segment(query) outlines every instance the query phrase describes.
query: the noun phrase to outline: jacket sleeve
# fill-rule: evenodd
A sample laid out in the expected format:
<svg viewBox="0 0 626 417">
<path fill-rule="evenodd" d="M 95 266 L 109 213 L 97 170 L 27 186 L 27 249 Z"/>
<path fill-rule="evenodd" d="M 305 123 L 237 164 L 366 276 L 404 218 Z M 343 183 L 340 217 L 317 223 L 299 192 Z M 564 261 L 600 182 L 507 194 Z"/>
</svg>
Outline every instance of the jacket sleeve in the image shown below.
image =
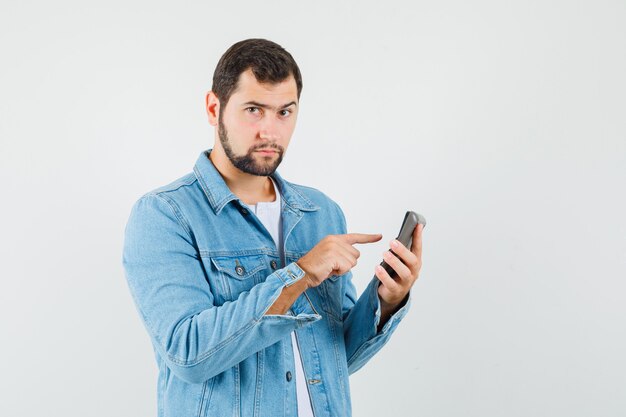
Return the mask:
<svg viewBox="0 0 626 417">
<path fill-rule="evenodd" d="M 388 341 L 402 319 L 406 315 L 411 304 L 411 291 L 405 300 L 403 305 L 392 315 L 379 332 L 377 330 L 381 315 L 381 307 L 378 292 L 380 282 L 375 275 L 359 298 L 352 280 L 352 272 L 350 271 L 342 277 L 344 287 L 342 305 L 343 328 L 348 369 L 349 374 L 353 374 L 367 363 Z M 341 222 L 340 233 L 347 233 L 345 216 L 337 204 L 338 215 Z"/>
<path fill-rule="evenodd" d="M 160 195 L 153 193 L 142 197 L 133 206 L 125 231 L 123 254 L 123 264 L 129 288 L 138 311 L 156 349 L 173 373 L 181 379 L 191 383 L 200 383 L 237 364 L 247 357 L 275 343 L 297 328 L 322 318 L 318 313 L 305 303 L 292 306 L 296 315 L 264 315 L 284 289 L 304 277 L 304 271 L 294 262 L 268 276 L 264 282 L 241 294 L 238 299 L 216 306 L 189 226 L 175 205 Z"/>
</svg>

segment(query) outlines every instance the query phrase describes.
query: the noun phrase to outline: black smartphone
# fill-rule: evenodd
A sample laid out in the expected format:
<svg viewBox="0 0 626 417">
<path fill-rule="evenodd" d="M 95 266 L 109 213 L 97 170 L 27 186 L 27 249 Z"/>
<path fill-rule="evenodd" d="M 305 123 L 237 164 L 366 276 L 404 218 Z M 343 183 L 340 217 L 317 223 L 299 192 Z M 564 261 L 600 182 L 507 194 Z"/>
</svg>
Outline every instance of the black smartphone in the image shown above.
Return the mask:
<svg viewBox="0 0 626 417">
<path fill-rule="evenodd" d="M 412 237 L 415 227 L 419 224 L 426 226 L 426 219 L 421 215 L 412 211 L 407 211 L 404 218 L 400 231 L 396 239 L 409 249 L 411 249 L 412 243 Z M 387 271 L 392 278 L 396 278 L 397 276 L 394 269 L 383 260 L 380 265 Z M 396 256 L 398 255 L 391 251 L 391 252 Z"/>
</svg>

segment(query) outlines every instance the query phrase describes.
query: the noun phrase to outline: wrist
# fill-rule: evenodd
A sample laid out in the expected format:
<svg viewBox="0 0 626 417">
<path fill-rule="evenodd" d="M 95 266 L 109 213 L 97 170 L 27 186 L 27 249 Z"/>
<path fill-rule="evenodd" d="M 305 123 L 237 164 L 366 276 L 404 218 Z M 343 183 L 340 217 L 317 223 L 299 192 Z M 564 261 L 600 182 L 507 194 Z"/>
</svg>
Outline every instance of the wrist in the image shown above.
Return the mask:
<svg viewBox="0 0 626 417">
<path fill-rule="evenodd" d="M 304 273 L 304 275 L 301 279 L 305 284 L 306 282 L 306 289 L 313 288 L 311 276 L 312 278 L 312 276 L 308 269 L 309 268 L 302 263 L 303 262 L 297 261 L 296 264 Z"/>
<path fill-rule="evenodd" d="M 399 300 L 394 302 L 394 301 L 390 302 L 386 301 L 378 292 L 378 297 L 380 302 L 381 308 L 384 311 L 393 311 L 398 310 L 401 306 L 405 305 L 409 297 L 409 293 L 405 294 L 406 295 Z"/>
</svg>

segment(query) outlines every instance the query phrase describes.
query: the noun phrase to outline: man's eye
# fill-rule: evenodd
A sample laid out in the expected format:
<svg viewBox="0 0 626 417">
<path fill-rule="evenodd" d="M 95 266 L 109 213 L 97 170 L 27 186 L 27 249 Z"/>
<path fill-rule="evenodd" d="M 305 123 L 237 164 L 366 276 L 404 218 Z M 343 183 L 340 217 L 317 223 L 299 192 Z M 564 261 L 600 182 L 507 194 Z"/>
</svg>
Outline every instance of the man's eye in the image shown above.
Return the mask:
<svg viewBox="0 0 626 417">
<path fill-rule="evenodd" d="M 259 108 L 257 107 L 249 107 L 245 109 L 247 112 L 253 114 L 257 114 L 259 112 Z"/>
<path fill-rule="evenodd" d="M 291 114 L 291 110 L 290 110 L 285 109 L 280 111 L 281 116 L 289 116 L 287 115 Z"/>
</svg>

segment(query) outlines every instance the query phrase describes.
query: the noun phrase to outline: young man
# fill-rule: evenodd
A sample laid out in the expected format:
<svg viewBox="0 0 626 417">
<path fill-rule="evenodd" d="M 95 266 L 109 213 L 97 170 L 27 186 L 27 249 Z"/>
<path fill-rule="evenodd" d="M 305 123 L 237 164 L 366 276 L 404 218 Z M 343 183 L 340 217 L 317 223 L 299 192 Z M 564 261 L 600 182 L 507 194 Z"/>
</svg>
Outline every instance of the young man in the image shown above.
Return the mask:
<svg viewBox="0 0 626 417">
<path fill-rule="evenodd" d="M 212 90 L 205 97 L 209 123 L 217 128 L 214 147 L 200 153 L 192 173 L 142 196 L 133 207 L 126 229 L 123 260 L 129 287 L 152 342 L 159 370 L 158 393 L 158 416 L 177 416 L 344 417 L 352 415 L 348 376 L 362 367 L 388 340 L 410 306 L 410 290 L 421 269 L 421 225 L 414 231 L 412 252 L 393 240 L 391 247 L 398 257 L 387 251 L 384 258 L 399 275 L 393 279 L 381 268 L 376 267 L 375 277 L 358 299 L 350 270 L 356 265 L 359 252 L 352 245 L 380 241 L 381 235 L 347 233 L 344 215 L 339 206 L 321 191 L 285 181 L 276 171 L 285 154 L 296 122 L 302 85 L 300 70 L 290 54 L 280 46 L 264 39 L 250 39 L 236 43 L 221 57 L 214 74 Z"/>
</svg>

